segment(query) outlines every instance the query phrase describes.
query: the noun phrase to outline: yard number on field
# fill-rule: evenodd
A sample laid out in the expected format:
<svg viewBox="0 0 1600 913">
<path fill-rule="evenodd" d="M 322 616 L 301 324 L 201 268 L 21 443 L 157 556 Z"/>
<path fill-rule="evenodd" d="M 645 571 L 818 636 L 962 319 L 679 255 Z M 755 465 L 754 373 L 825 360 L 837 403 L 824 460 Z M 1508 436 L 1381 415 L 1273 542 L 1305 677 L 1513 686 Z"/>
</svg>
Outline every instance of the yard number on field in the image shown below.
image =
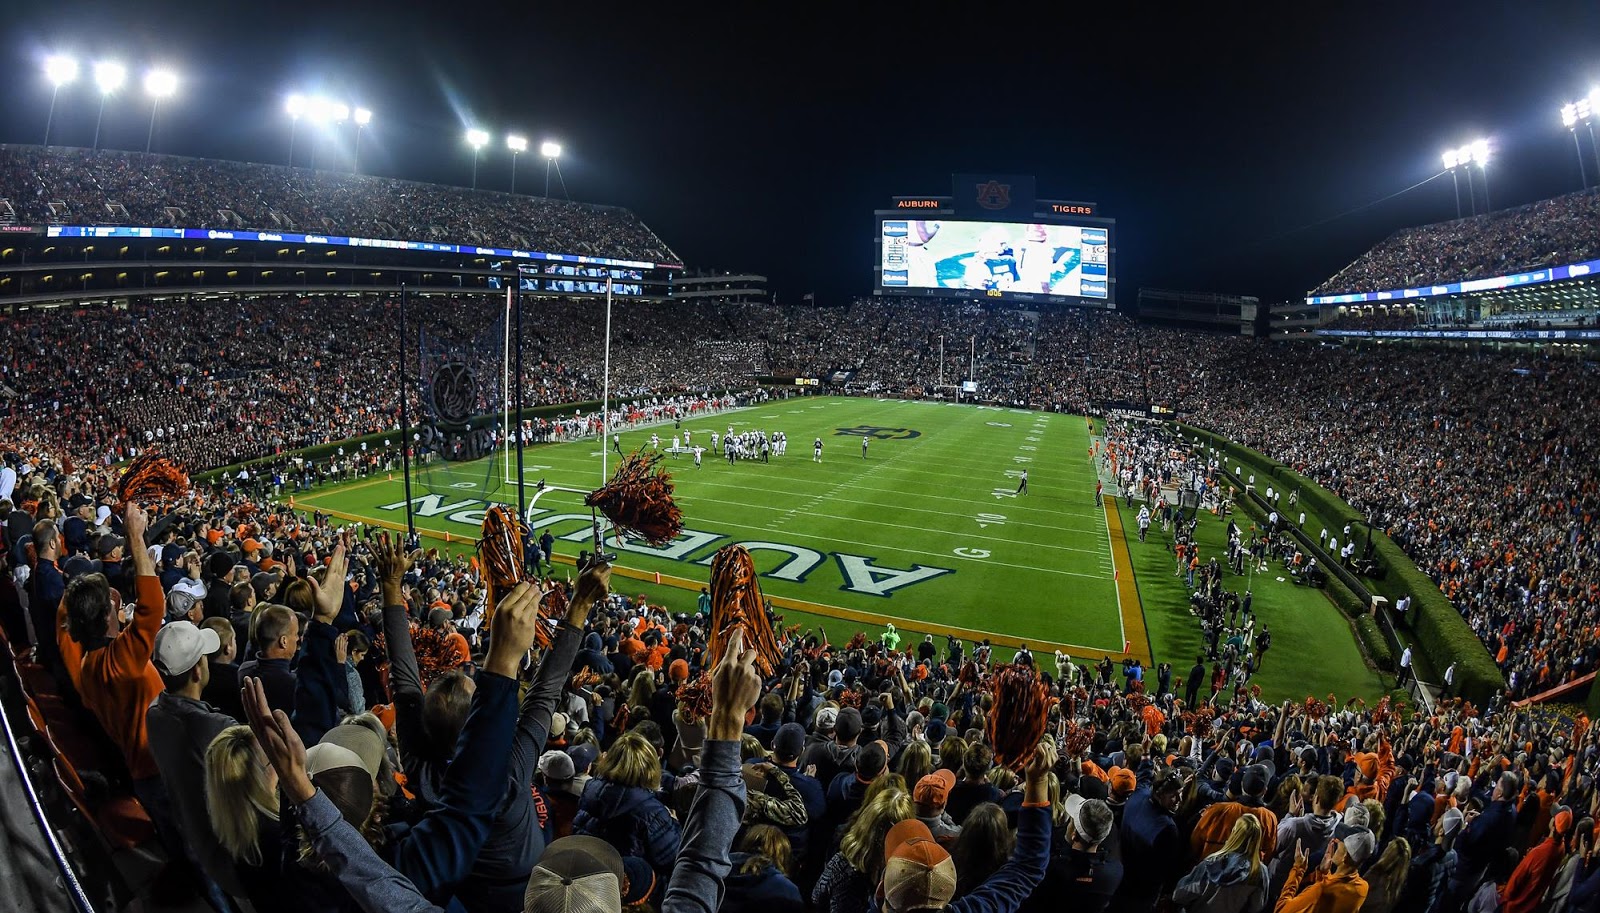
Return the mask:
<svg viewBox="0 0 1600 913">
<path fill-rule="evenodd" d="M 987 528 L 990 524 L 999 525 L 1004 525 L 1006 520 L 1004 515 L 993 513 L 979 513 L 975 519 L 980 528 Z"/>
</svg>

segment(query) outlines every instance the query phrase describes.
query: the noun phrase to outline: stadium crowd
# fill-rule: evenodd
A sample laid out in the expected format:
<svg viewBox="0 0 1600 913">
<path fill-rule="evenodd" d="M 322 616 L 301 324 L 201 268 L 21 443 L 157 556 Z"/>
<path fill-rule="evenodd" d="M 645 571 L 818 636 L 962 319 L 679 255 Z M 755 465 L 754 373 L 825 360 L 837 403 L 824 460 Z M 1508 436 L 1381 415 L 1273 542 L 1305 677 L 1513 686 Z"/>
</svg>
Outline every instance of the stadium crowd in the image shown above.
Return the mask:
<svg viewBox="0 0 1600 913">
<path fill-rule="evenodd" d="M 1582 262 L 1600 258 L 1600 191 L 1583 191 L 1487 214 L 1406 229 L 1390 236 L 1313 290 L 1313 296 L 1396 290 L 1512 274 L 1536 269 Z"/>
<path fill-rule="evenodd" d="M 1464 352 L 1394 347 L 1280 346 L 1152 328 L 1096 311 L 1031 312 L 959 302 L 865 299 L 837 308 L 626 303 L 616 311 L 610 370 L 625 418 L 661 421 L 762 375 L 846 376 L 851 393 L 937 397 L 976 368 L 984 399 L 1070 413 L 1152 402 L 1303 471 L 1388 530 L 1460 610 L 1508 677 L 1509 691 L 1484 708 L 1447 700 L 1431 712 L 1327 698 L 1267 706 L 1249 680 L 1266 649 L 1245 605 L 1226 605 L 1215 574 L 1181 551 L 1211 648 L 1188 669 L 1020 657 L 1056 699 L 1024 710 L 1002 696 L 989 645 L 799 631 L 770 616 L 778 654 L 763 672 L 738 638 L 718 657 L 705 613 L 683 617 L 610 591 L 605 568 L 558 573 L 543 551 L 538 580 L 503 597 L 492 619 L 479 566 L 271 504 L 265 487 L 386 469 L 394 451 L 354 450 L 296 463 L 287 450 L 397 429 L 396 308 L 388 298 L 341 296 L 140 303 L 114 309 L 25 313 L 0 320 L 0 574 L 0 624 L 46 727 L 80 781 L 75 801 L 92 813 L 133 795 L 167 858 L 215 909 L 548 911 L 951 910 L 1461 911 L 1600 911 L 1600 795 L 1588 720 L 1508 703 L 1594 670 L 1600 661 L 1600 559 L 1594 543 L 1597 378 L 1590 364 L 1547 351 Z M 215 213 L 220 223 L 671 256 L 627 212 L 369 178 L 155 156 L 0 148 L 0 177 L 21 220 L 165 225 Z M 1600 248 L 1590 193 L 1396 235 L 1326 286 L 1395 287 L 1584 258 Z M 546 301 L 526 328 L 522 387 L 534 406 L 598 399 L 605 341 L 591 301 Z M 461 296 L 420 306 L 415 378 L 457 358 L 497 380 L 505 330 L 498 302 Z M 201 469 L 277 454 L 279 460 L 166 504 L 122 504 L 112 464 L 154 449 Z M 1163 440 L 1121 440 L 1142 464 L 1129 480 L 1160 490 Z M 570 604 L 561 624 L 541 623 L 534 608 L 548 589 Z M 541 434 L 592 433 L 592 415 L 543 421 Z M 1043 723 L 1030 761 L 1017 755 L 1014 734 Z M 476 388 L 473 410 L 498 408 L 497 382 Z M 424 384 L 407 401 L 422 415 Z"/>
<path fill-rule="evenodd" d="M 1078 311 L 1035 315 L 947 302 L 869 299 L 841 308 L 630 303 L 616 309 L 611 357 L 615 395 L 626 400 L 742 389 L 762 373 L 851 374 L 851 390 L 898 396 L 954 395 L 937 387 L 940 335 L 945 335 L 946 384 L 965 376 L 972 337 L 986 346 L 978 369 L 986 400 L 1083 413 L 1111 404 L 1155 402 L 1306 473 L 1386 528 L 1453 601 L 1499 662 L 1518 698 L 1592 671 L 1600 657 L 1593 632 L 1600 617 L 1600 560 L 1587 527 L 1599 506 L 1584 455 L 1593 451 L 1595 373 L 1582 362 L 1520 352 L 1476 354 L 1390 347 L 1274 346 L 1141 326 L 1120 316 Z M 82 311 L 65 321 L 55 312 L 25 314 L 0 321 L 0 380 L 11 393 L 2 427 L 23 458 L 44 451 L 77 464 L 108 465 L 153 447 L 197 470 L 398 428 L 395 367 L 387 357 L 398 322 L 392 301 L 366 297 L 301 299 L 269 297 L 239 301 L 146 304 Z M 604 344 L 602 324 L 589 318 L 592 301 L 544 301 L 526 329 L 524 389 L 529 406 L 598 400 Z M 473 360 L 480 375 L 477 409 L 497 412 L 503 323 L 498 301 L 460 298 L 420 308 L 428 348 L 413 369 L 459 356 Z M 587 423 L 548 418 L 536 425 L 533 438 L 570 437 Z M 426 412 L 419 383 L 412 398 L 413 420 Z M 297 463 L 288 474 L 333 472 Z M 1289 397 L 1249 395 L 1265 390 L 1294 391 Z"/>
<path fill-rule="evenodd" d="M 1053 699 L 1028 709 L 1004 697 L 988 643 L 831 636 L 768 617 L 776 649 L 767 673 L 738 636 L 717 656 L 707 612 L 679 615 L 611 591 L 606 567 L 546 574 L 502 596 L 490 621 L 477 566 L 217 491 L 163 506 L 113 508 L 110 472 L 73 472 L 43 459 L 25 474 L 3 525 L 0 568 L 25 582 L 0 589 L 0 628 L 31 670 L 30 689 L 53 698 L 49 727 L 60 743 L 109 746 L 72 759 L 75 768 L 139 799 L 170 862 L 214 909 L 550 911 L 591 910 L 1092 910 L 1323 911 L 1594 910 L 1600 902 L 1600 867 L 1595 862 L 1597 754 L 1584 721 L 1541 710 L 1445 702 L 1429 714 L 1330 696 L 1267 706 L 1247 683 L 1217 683 L 1199 662 L 1186 674 L 1019 654 Z M 563 617 L 543 621 L 536 606 L 557 589 L 569 605 Z M 1015 755 L 1019 728 L 1033 758 Z"/>
<path fill-rule="evenodd" d="M 478 245 L 678 264 L 682 261 L 628 209 L 332 171 L 120 151 L 0 146 L 0 198 L 9 202 L 18 224 L 116 225 L 286 231 L 372 238 Z"/>
</svg>

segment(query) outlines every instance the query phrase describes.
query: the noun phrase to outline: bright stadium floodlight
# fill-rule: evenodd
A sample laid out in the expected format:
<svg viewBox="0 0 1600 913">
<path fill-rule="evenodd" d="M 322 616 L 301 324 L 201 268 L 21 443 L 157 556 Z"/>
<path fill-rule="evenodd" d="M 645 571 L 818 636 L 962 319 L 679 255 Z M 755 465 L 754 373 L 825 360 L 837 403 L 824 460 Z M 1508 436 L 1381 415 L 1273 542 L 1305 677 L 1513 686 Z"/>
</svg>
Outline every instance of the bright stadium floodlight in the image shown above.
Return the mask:
<svg viewBox="0 0 1600 913">
<path fill-rule="evenodd" d="M 106 61 L 97 63 L 94 68 L 94 81 L 103 94 L 111 94 L 121 88 L 126 78 L 126 68 L 119 63 Z"/>
<path fill-rule="evenodd" d="M 1460 158 L 1459 153 L 1456 149 L 1445 150 L 1442 155 L 1443 167 L 1447 169 L 1455 169 L 1460 163 Z"/>
<path fill-rule="evenodd" d="M 287 96 L 285 103 L 285 110 L 291 119 L 291 127 L 289 143 L 288 163 L 289 167 L 293 168 L 293 156 L 296 132 L 299 119 L 309 112 L 309 101 L 302 95 L 295 93 Z"/>
<path fill-rule="evenodd" d="M 76 80 L 79 70 L 77 61 L 70 57 L 57 55 L 47 58 L 45 64 L 45 72 L 47 77 L 55 86 L 60 87 Z"/>
<path fill-rule="evenodd" d="M 144 87 L 147 94 L 151 96 L 152 104 L 149 128 L 147 135 L 146 154 L 152 151 L 153 133 L 160 101 L 175 94 L 179 77 L 172 71 L 161 67 L 147 72 L 144 79 Z"/>
<path fill-rule="evenodd" d="M 519 155 L 526 151 L 528 143 L 526 137 L 515 134 L 508 134 L 506 138 L 506 146 L 512 153 L 511 183 L 510 192 L 515 195 L 516 170 Z"/>
<path fill-rule="evenodd" d="M 1584 124 L 1584 130 L 1589 131 L 1589 149 L 1595 153 L 1595 181 L 1600 181 L 1600 146 L 1595 146 L 1595 112 L 1600 109 L 1600 88 L 1594 88 L 1585 96 L 1569 106 L 1573 111 L 1573 122 L 1566 121 L 1566 106 L 1562 110 L 1562 121 L 1569 130 L 1573 131 L 1573 146 L 1578 148 L 1578 169 L 1581 174 L 1584 167 L 1584 150 L 1578 138 L 1578 123 Z M 1589 179 L 1584 176 L 1584 187 L 1589 187 Z"/>
<path fill-rule="evenodd" d="M 57 98 L 61 87 L 76 80 L 78 73 L 78 65 L 75 59 L 60 55 L 52 55 L 45 60 L 44 68 L 46 77 L 53 85 L 52 93 L 45 131 L 44 145 L 48 148 L 50 130 L 53 120 L 53 113 Z"/>
<path fill-rule="evenodd" d="M 540 152 L 542 156 L 546 158 L 545 197 L 549 199 L 549 183 L 552 166 L 560 156 L 562 151 L 560 144 L 549 140 L 541 142 Z"/>
<path fill-rule="evenodd" d="M 95 82 L 102 94 L 92 148 L 98 150 L 98 141 L 106 103 L 109 96 L 121 88 L 126 79 L 126 69 L 119 62 L 103 61 L 95 65 L 93 73 Z"/>
<path fill-rule="evenodd" d="M 1560 110 L 1563 125 L 1569 129 L 1574 129 L 1578 119 L 1576 111 L 1577 107 L 1575 103 L 1569 103 L 1562 106 Z"/>
<path fill-rule="evenodd" d="M 353 112 L 353 119 L 356 125 L 355 144 L 353 158 L 353 171 L 359 174 L 359 159 L 362 131 L 372 120 L 372 110 L 361 107 L 356 107 Z"/>
<path fill-rule="evenodd" d="M 486 131 L 476 128 L 466 130 L 465 140 L 473 147 L 472 189 L 476 190 L 478 158 L 481 148 L 489 142 L 489 135 Z"/>
<path fill-rule="evenodd" d="M 1486 167 L 1490 160 L 1491 152 L 1489 141 L 1486 139 L 1479 139 L 1470 144 L 1470 153 L 1472 161 L 1482 167 Z"/>
</svg>

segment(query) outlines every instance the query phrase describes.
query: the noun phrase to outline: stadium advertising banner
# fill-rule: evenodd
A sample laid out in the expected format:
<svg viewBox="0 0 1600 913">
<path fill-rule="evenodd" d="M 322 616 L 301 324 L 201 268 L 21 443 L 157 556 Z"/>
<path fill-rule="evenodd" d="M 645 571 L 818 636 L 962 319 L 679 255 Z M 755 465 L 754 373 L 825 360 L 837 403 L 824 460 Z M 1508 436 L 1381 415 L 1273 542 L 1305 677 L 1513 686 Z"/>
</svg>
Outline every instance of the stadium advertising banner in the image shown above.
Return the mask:
<svg viewBox="0 0 1600 913">
<path fill-rule="evenodd" d="M 1468 293 L 1529 286 L 1600 274 L 1600 260 L 1592 260 L 1579 263 L 1495 277 L 1398 290 L 1307 297 L 1304 302 L 1309 305 L 1337 305 L 1390 302 L 1454 294 Z"/>
<path fill-rule="evenodd" d="M 554 261 L 638 269 L 679 269 L 680 265 L 488 247 L 443 243 L 267 231 L 115 226 L 48 226 L 45 233 L 52 238 L 109 238 L 254 241 L 369 248 L 501 257 L 513 259 Z"/>
<path fill-rule="evenodd" d="M 930 293 L 953 289 L 997 298 L 1014 295 L 1107 300 L 1110 292 L 1110 229 L 1102 226 L 984 221 L 881 219 L 880 224 L 881 288 Z"/>
<path fill-rule="evenodd" d="M 1600 341 L 1600 329 L 1500 330 L 1470 329 L 1441 329 L 1435 330 L 1413 329 L 1379 330 L 1341 329 L 1317 329 L 1312 334 L 1317 336 L 1343 338 L 1492 340 L 1501 341 Z"/>
</svg>

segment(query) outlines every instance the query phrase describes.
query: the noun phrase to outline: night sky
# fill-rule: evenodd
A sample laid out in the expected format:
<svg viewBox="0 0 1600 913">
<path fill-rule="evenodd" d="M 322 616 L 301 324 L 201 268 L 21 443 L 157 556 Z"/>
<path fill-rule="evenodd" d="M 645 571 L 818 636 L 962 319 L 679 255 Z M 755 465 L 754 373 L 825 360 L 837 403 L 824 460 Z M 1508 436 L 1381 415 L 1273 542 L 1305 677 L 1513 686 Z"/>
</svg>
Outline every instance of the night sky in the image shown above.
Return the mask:
<svg viewBox="0 0 1600 913">
<path fill-rule="evenodd" d="M 166 63 L 181 72 L 180 92 L 160 109 L 156 151 L 283 163 L 289 150 L 285 95 L 322 93 L 376 112 L 361 142 L 363 171 L 465 186 L 472 175 L 464 129 L 481 125 L 495 137 L 480 161 L 479 186 L 506 189 L 511 172 L 505 132 L 563 143 L 562 172 L 573 199 L 632 207 L 692 266 L 764 272 L 783 301 L 813 290 L 825 302 L 871 291 L 872 212 L 898 193 L 947 194 L 952 171 L 1037 174 L 1040 197 L 1097 201 L 1117 222 L 1119 299 L 1131 303 L 1141 285 L 1255 294 L 1270 302 L 1299 296 L 1396 228 L 1455 215 L 1448 176 L 1355 215 L 1324 221 L 1438 173 L 1440 151 L 1486 134 L 1497 147 L 1488 187 L 1497 208 L 1578 189 L 1577 159 L 1557 109 L 1600 83 L 1600 2 L 1252 4 L 1105 4 L 1144 12 L 1098 19 L 1078 4 L 958 6 L 909 3 L 807 6 L 804 16 L 777 17 L 792 6 L 751 4 L 703 12 L 688 4 L 166 3 L 9 2 L 1 47 L 14 78 L 0 98 L 0 142 L 40 143 L 51 93 L 40 67 L 49 52 L 74 54 L 85 72 L 60 94 L 51 141 L 88 146 L 99 102 L 87 65 L 112 56 L 130 68 L 130 87 L 107 105 L 102 145 L 142 150 L 151 108 L 138 83 L 146 66 Z M 353 127 L 317 140 L 318 164 L 349 163 Z M 544 162 L 530 150 L 518 165 L 519 190 L 542 190 Z M 313 136 L 302 121 L 295 159 L 307 164 Z"/>
</svg>

